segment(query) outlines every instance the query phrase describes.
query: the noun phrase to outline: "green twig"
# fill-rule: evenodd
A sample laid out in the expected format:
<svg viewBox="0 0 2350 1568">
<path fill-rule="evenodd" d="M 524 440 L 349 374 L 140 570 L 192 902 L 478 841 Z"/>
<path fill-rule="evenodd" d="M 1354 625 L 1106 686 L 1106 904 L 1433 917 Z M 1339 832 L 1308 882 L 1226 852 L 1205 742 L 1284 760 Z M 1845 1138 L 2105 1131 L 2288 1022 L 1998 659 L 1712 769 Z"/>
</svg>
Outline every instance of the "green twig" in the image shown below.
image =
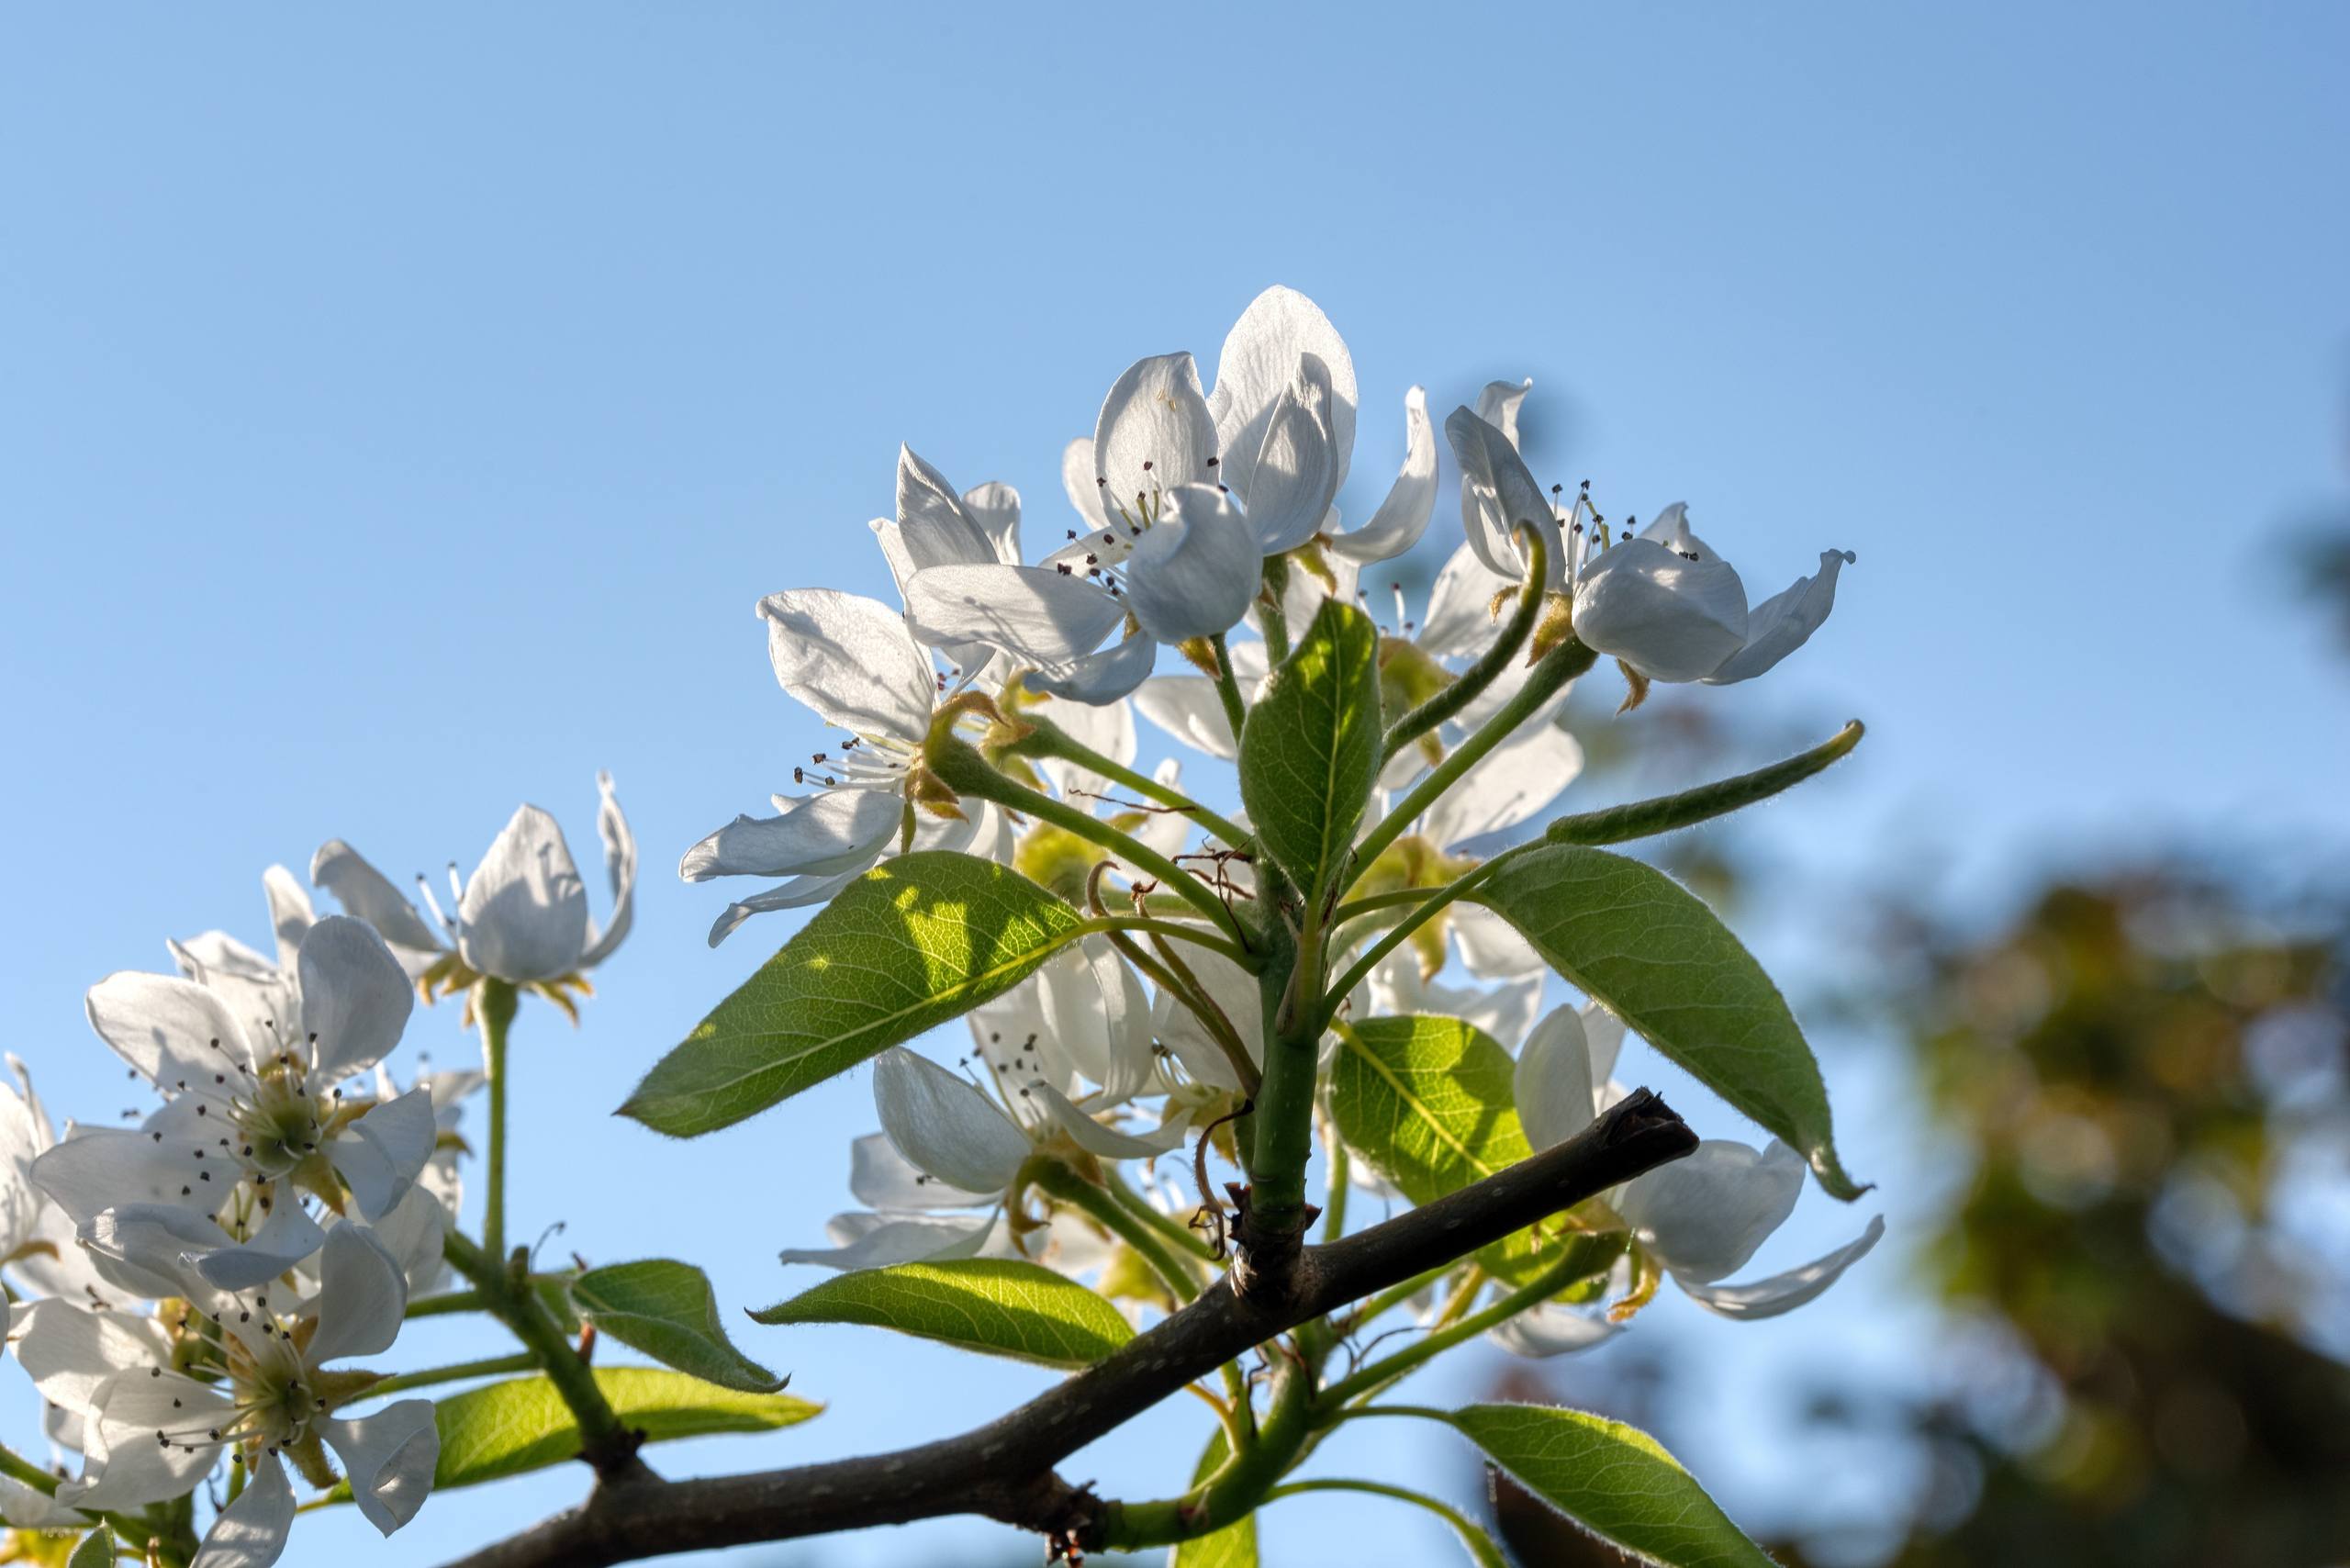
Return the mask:
<svg viewBox="0 0 2350 1568">
<path fill-rule="evenodd" d="M 1022 1180 L 1084 1212 L 1124 1241 L 1146 1260 L 1181 1305 L 1197 1297 L 1201 1282 L 1197 1273 L 1169 1252 L 1151 1226 L 1129 1212 L 1103 1187 L 1097 1185 L 1058 1159 L 1041 1156 L 1030 1159 L 1019 1172 Z"/>
<path fill-rule="evenodd" d="M 364 1396 L 371 1398 L 409 1389 L 472 1378 L 534 1371 L 538 1365 L 535 1356 L 523 1352 L 388 1376 L 365 1390 Z"/>
<path fill-rule="evenodd" d="M 1025 711 L 1019 715 L 1020 722 L 1029 726 L 1029 733 L 1002 748 L 1003 755 L 1028 757 L 1049 757 L 1068 762 L 1092 772 L 1194 821 L 1230 847 L 1245 848 L 1253 841 L 1248 832 L 1176 790 L 1086 746 L 1049 720 Z"/>
<path fill-rule="evenodd" d="M 1272 1488 L 1264 1497 L 1267 1504 L 1298 1495 L 1319 1492 L 1348 1492 L 1382 1496 L 1410 1503 L 1438 1516 L 1453 1529 L 1480 1568 L 1508 1568 L 1507 1562 L 1486 1531 L 1451 1506 L 1432 1496 L 1398 1486 L 1371 1481 L 1331 1478 L 1286 1483 Z"/>
<path fill-rule="evenodd" d="M 493 1260 L 504 1258 L 508 1091 L 509 1087 L 508 1036 L 519 1005 L 516 987 L 502 980 L 485 978 L 478 982 L 472 1001 L 482 1035 L 488 1102 L 488 1119 L 483 1248 Z"/>
<path fill-rule="evenodd" d="M 1237 687 L 1225 633 L 1216 633 L 1210 640 L 1217 666 L 1214 683 L 1222 702 L 1236 748 L 1239 745 L 1246 719 L 1247 709 Z"/>
<path fill-rule="evenodd" d="M 1498 678 L 1530 637 L 1545 601 L 1548 566 L 1547 545 L 1539 529 L 1522 521 L 1516 532 L 1531 555 L 1517 608 L 1499 638 L 1456 680 L 1399 718 L 1385 734 L 1381 758 L 1382 766 L 1415 740 L 1457 716 Z"/>
</svg>

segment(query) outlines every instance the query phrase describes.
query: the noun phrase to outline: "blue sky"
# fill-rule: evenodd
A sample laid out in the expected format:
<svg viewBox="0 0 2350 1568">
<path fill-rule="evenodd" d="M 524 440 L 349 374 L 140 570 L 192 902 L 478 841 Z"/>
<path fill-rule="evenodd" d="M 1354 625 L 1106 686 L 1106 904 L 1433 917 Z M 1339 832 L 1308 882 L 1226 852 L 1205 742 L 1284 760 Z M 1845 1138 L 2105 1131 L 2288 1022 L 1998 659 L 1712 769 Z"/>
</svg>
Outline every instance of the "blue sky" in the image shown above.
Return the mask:
<svg viewBox="0 0 2350 1568">
<path fill-rule="evenodd" d="M 1395 401 L 1416 380 L 1441 411 L 1492 376 L 1532 375 L 1536 468 L 1642 517 L 1677 498 L 1764 592 L 1835 544 L 1859 554 L 1826 633 L 1769 679 L 1703 700 L 1872 722 L 1861 760 L 1767 820 L 1783 850 L 1834 869 L 1947 855 L 1991 882 L 2020 858 L 2211 826 L 2257 838 L 2341 837 L 2344 671 L 2289 599 L 2280 522 L 2341 491 L 2350 209 L 2340 198 L 2350 11 L 2315 4 L 2254 7 L 1220 7 L 1115 17 L 1098 8 L 504 7 L 352 11 L 13 10 L 0 25 L 0 654 L 13 734 L 0 805 L 17 830 L 0 967 L 0 1042 L 30 1059 L 54 1108 L 108 1118 L 122 1081 L 80 1019 L 81 989 L 113 968 L 162 966 L 162 939 L 218 924 L 260 936 L 259 870 L 347 835 L 396 872 L 475 857 L 519 799 L 539 801 L 591 844 L 594 769 L 612 768 L 646 853 L 639 926 L 579 1029 L 525 1014 L 516 1212 L 599 1259 L 668 1249 L 708 1264 L 728 1301 L 756 1305 L 805 1283 L 771 1261 L 844 1202 L 842 1130 L 870 1125 L 861 1077 L 706 1144 L 667 1146 L 603 1113 L 789 927 L 768 921 L 714 955 L 700 939 L 722 896 L 667 877 L 679 849 L 780 784 L 817 734 L 773 687 L 750 606 L 763 591 L 821 583 L 887 591 L 864 520 L 885 509 L 901 439 L 966 484 L 1006 478 L 1028 498 L 1032 543 L 1064 526 L 1056 458 L 1130 359 L 1186 345 L 1210 357 L 1234 314 L 1269 282 L 1313 294 L 1348 336 L 1366 392 L 1358 470 L 1374 483 L 1401 453 Z M 748 1330 L 745 1342 L 834 1409 L 792 1435 L 672 1457 L 675 1469 L 846 1454 L 992 1416 L 1038 1377 L 870 1335 Z M 394 1544 L 347 1518 L 308 1535 L 355 1563 L 422 1562 L 576 1491 L 563 1475 L 437 1502 Z M 1707 1330 L 1764 1370 L 1815 1358 L 1829 1322 L 1904 1354 L 1890 1263 L 1830 1316 Z M 1270 1561 L 1311 1561 L 1339 1539 L 1371 1564 L 1420 1561 L 1419 1520 L 1299 1502 L 1270 1519 Z M 1164 1492 L 1189 1469 L 1200 1423 L 1174 1410 L 1073 1463 L 1113 1488 Z M 1752 1513 L 1791 1477 L 1728 1430 L 1692 1461 Z M 976 1526 L 945 1523 L 834 1550 L 850 1563 L 970 1540 Z M 1463 1462 L 1414 1433 L 1357 1443 L 1386 1474 Z M 1840 1081 L 1848 1125 L 1894 1092 L 1864 1062 Z M 444 1009 L 410 1031 L 444 1061 L 469 1049 Z M 1896 1169 L 1898 1138 L 1848 1132 L 1856 1169 Z M 1762 942 L 1794 952 L 1834 928 L 1821 909 Z M 1853 1222 L 1807 1206 L 1785 1257 Z"/>
</svg>

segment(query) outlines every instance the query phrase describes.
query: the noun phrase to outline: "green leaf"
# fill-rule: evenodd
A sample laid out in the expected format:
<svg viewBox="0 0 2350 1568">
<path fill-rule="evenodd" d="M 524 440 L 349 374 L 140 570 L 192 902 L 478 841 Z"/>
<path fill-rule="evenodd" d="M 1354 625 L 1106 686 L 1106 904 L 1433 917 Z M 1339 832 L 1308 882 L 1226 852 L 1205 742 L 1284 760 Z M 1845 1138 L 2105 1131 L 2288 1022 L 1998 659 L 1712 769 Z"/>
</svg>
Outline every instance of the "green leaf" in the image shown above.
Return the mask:
<svg viewBox="0 0 2350 1568">
<path fill-rule="evenodd" d="M 1378 771 L 1382 739 L 1377 628 L 1363 611 L 1337 599 L 1326 599 L 1289 658 L 1278 667 L 1246 721 L 1237 762 L 1240 794 L 1259 843 L 1297 887 L 1317 900 L 1348 856 Z"/>
<path fill-rule="evenodd" d="M 76 1545 L 66 1562 L 66 1568 L 113 1568 L 116 1559 L 116 1548 L 111 1529 L 102 1524 Z"/>
<path fill-rule="evenodd" d="M 1529 1157 L 1532 1152 L 1513 1103 L 1511 1058 L 1494 1039 L 1463 1020 L 1434 1014 L 1368 1019 L 1342 1030 L 1331 1080 L 1332 1110 L 1347 1144 L 1416 1204 L 1426 1204 Z"/>
<path fill-rule="evenodd" d="M 677 1370 L 729 1389 L 761 1394 L 776 1392 L 789 1382 L 743 1355 L 730 1341 L 720 1320 L 713 1292 L 704 1272 L 689 1264 L 667 1260 L 652 1260 L 591 1269 L 572 1281 L 570 1294 L 581 1317 L 605 1334 Z"/>
<path fill-rule="evenodd" d="M 1632 1427 L 1587 1413 L 1541 1406 L 1478 1404 L 1445 1417 L 1522 1484 L 1591 1532 L 1643 1560 L 1671 1568 L 1771 1568 L 1772 1560 L 1739 1529 L 1680 1464 L 1654 1439 Z"/>
<path fill-rule="evenodd" d="M 1416 1205 L 1429 1203 L 1528 1158 L 1532 1152 L 1514 1104 L 1512 1058 L 1491 1037 L 1463 1020 L 1436 1014 L 1369 1019 L 1341 1030 L 1331 1079 L 1331 1106 L 1340 1132 L 1349 1148 Z M 1491 1272 L 1521 1284 L 1556 1256 L 1528 1229 L 1483 1249 L 1478 1259 Z"/>
<path fill-rule="evenodd" d="M 851 884 L 652 1070 L 621 1112 L 671 1137 L 693 1137 L 736 1123 L 1002 993 L 1026 978 L 1071 937 L 1080 917 L 1046 890 L 1004 867 L 974 856 L 930 850 L 896 857 Z"/>
<path fill-rule="evenodd" d="M 574 1419 L 548 1379 L 533 1376 L 474 1388 L 436 1401 L 434 1416 L 442 1447 L 433 1486 L 442 1489 L 487 1482 L 570 1461 L 581 1450 Z M 680 1372 L 651 1368 L 612 1367 L 595 1370 L 595 1380 L 624 1426 L 642 1430 L 651 1442 L 723 1433 L 760 1432 L 795 1425 L 817 1415 L 822 1406 L 786 1394 L 748 1394 L 724 1389 Z"/>
<path fill-rule="evenodd" d="M 1510 922 L 1564 978 L 1609 1007 L 1634 1031 L 1764 1128 L 1805 1153 L 1824 1190 L 1849 1202 L 1866 1189 L 1846 1175 L 1834 1150 L 1828 1097 L 1816 1060 L 1781 993 L 1755 960 L 1704 903 L 1661 872 L 1634 860 L 1589 847 L 1543 845 L 1511 856 L 1473 895 Z"/>
<path fill-rule="evenodd" d="M 1167 1568 L 1258 1568 L 1259 1561 L 1255 1516 L 1253 1512 L 1208 1534 L 1176 1543 Z M 1222 1428 L 1215 1431 L 1193 1474 L 1195 1487 L 1212 1479 L 1225 1464 L 1229 1448 Z"/>
<path fill-rule="evenodd" d="M 752 1316 L 763 1324 L 852 1323 L 892 1329 L 971 1350 L 1064 1368 L 1087 1367 L 1131 1339 L 1134 1330 L 1110 1302 L 1084 1286 L 1038 1264 L 1014 1260 L 975 1259 L 912 1263 L 846 1272 Z"/>
</svg>

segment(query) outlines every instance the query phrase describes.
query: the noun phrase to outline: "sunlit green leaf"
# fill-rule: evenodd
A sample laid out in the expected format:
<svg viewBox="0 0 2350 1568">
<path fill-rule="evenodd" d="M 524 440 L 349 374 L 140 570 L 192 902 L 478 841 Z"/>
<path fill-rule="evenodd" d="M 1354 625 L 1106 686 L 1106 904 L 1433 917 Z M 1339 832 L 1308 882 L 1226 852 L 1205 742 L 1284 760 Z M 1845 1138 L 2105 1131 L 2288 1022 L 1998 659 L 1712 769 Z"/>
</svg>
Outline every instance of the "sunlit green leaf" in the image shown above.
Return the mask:
<svg viewBox="0 0 2350 1568">
<path fill-rule="evenodd" d="M 699 1268 L 671 1260 L 650 1260 L 591 1269 L 572 1281 L 570 1294 L 578 1313 L 599 1331 L 678 1371 L 728 1388 L 753 1393 L 772 1393 L 788 1382 L 740 1353 L 726 1336 L 709 1280 Z"/>
<path fill-rule="evenodd" d="M 672 1137 L 693 1137 L 738 1122 L 997 996 L 1023 980 L 1069 939 L 1080 918 L 1070 907 L 1017 873 L 979 857 L 930 850 L 894 857 L 848 886 L 652 1070 L 621 1112 Z"/>
<path fill-rule="evenodd" d="M 435 1401 L 435 1418 L 442 1446 L 433 1485 L 440 1489 L 479 1484 L 576 1459 L 581 1449 L 576 1422 L 548 1379 L 533 1376 L 474 1388 Z M 751 1394 L 725 1389 L 680 1372 L 653 1368 L 612 1367 L 596 1369 L 595 1380 L 624 1426 L 643 1431 L 649 1442 L 715 1434 L 759 1432 L 795 1425 L 818 1414 L 822 1406 L 786 1394 Z"/>
<path fill-rule="evenodd" d="M 1784 998 L 1756 961 L 1704 903 L 1662 873 L 1643 864 L 1592 847 L 1543 845 L 1510 857 L 1473 895 L 1509 921 L 1565 979 L 1606 1004 L 1655 1047 L 1766 1129 L 1805 1153 L 1825 1191 L 1849 1201 L 1864 1190 L 1844 1172 L 1834 1149 L 1828 1097 L 1816 1060 Z"/>
<path fill-rule="evenodd" d="M 1133 1338 L 1132 1327 L 1111 1303 L 1083 1285 L 1040 1265 L 1016 1260 L 975 1259 L 912 1263 L 846 1272 L 753 1316 L 764 1324 L 851 1323 L 888 1328 L 979 1351 L 1066 1368 L 1087 1367 Z"/>
<path fill-rule="evenodd" d="M 76 1545 L 66 1561 L 66 1568 L 113 1568 L 116 1558 L 116 1549 L 112 1531 L 102 1524 Z"/>
<path fill-rule="evenodd" d="M 1682 1466 L 1654 1439 L 1634 1428 L 1588 1413 L 1539 1405 L 1474 1405 L 1446 1418 L 1519 1483 L 1584 1528 L 1643 1561 L 1676 1568 L 1771 1568 L 1771 1559 L 1736 1527 Z"/>
<path fill-rule="evenodd" d="M 1348 856 L 1377 773 L 1382 739 L 1377 628 L 1362 610 L 1336 598 L 1327 599 L 1288 659 L 1278 666 L 1247 720 L 1239 745 L 1238 776 L 1240 793 L 1259 844 L 1299 888 L 1316 898 Z"/>
<path fill-rule="evenodd" d="M 1342 1031 L 1331 1079 L 1332 1109 L 1347 1145 L 1415 1204 L 1427 1204 L 1526 1159 L 1532 1153 L 1513 1103 L 1511 1058 L 1494 1039 L 1463 1020 L 1436 1014 L 1367 1019 Z"/>
</svg>

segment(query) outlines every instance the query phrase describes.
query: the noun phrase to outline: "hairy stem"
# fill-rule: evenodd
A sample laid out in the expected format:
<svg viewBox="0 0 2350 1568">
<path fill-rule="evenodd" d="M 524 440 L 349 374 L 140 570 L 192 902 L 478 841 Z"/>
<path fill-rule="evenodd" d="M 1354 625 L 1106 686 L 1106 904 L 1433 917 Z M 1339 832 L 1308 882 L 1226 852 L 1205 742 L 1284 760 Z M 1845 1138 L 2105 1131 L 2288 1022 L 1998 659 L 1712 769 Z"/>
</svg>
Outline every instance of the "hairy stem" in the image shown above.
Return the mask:
<svg viewBox="0 0 2350 1568">
<path fill-rule="evenodd" d="M 1174 789 L 1087 747 L 1048 720 L 1024 711 L 1019 721 L 1030 727 L 1030 733 L 1003 748 L 1003 755 L 1029 757 L 1049 757 L 1070 762 L 1135 791 L 1138 795 L 1189 817 L 1231 847 L 1246 847 L 1253 841 L 1248 832 Z"/>
<path fill-rule="evenodd" d="M 388 1376 L 364 1391 L 366 1398 L 417 1388 L 477 1377 L 536 1371 L 538 1360 L 527 1351 L 501 1357 L 490 1358 Z"/>
<path fill-rule="evenodd" d="M 1210 639 L 1217 665 L 1214 683 L 1228 722 L 1236 748 L 1239 745 L 1247 711 L 1235 678 L 1225 635 L 1217 633 Z"/>
<path fill-rule="evenodd" d="M 582 1454 L 603 1482 L 648 1474 L 635 1454 L 641 1439 L 624 1426 L 605 1398 L 591 1372 L 528 1282 L 526 1271 L 511 1268 L 457 1232 L 444 1238 L 444 1253 L 452 1266 L 480 1290 L 491 1313 L 513 1334 L 536 1366 L 543 1372 L 579 1427 Z"/>
<path fill-rule="evenodd" d="M 1406 1488 L 1366 1480 L 1330 1478 L 1285 1483 L 1271 1489 L 1263 1501 L 1270 1503 L 1298 1495 L 1320 1492 L 1342 1492 L 1381 1496 L 1413 1504 L 1440 1518 L 1456 1531 L 1480 1568 L 1508 1568 L 1508 1563 L 1483 1529 L 1441 1500 Z"/>
<path fill-rule="evenodd" d="M 1041 1156 L 1029 1159 L 1020 1170 L 1021 1179 L 1088 1215 L 1139 1254 L 1168 1286 L 1180 1305 L 1196 1299 L 1202 1287 L 1198 1272 L 1169 1252 L 1156 1229 L 1127 1210 L 1107 1191 L 1057 1159 Z"/>
</svg>

